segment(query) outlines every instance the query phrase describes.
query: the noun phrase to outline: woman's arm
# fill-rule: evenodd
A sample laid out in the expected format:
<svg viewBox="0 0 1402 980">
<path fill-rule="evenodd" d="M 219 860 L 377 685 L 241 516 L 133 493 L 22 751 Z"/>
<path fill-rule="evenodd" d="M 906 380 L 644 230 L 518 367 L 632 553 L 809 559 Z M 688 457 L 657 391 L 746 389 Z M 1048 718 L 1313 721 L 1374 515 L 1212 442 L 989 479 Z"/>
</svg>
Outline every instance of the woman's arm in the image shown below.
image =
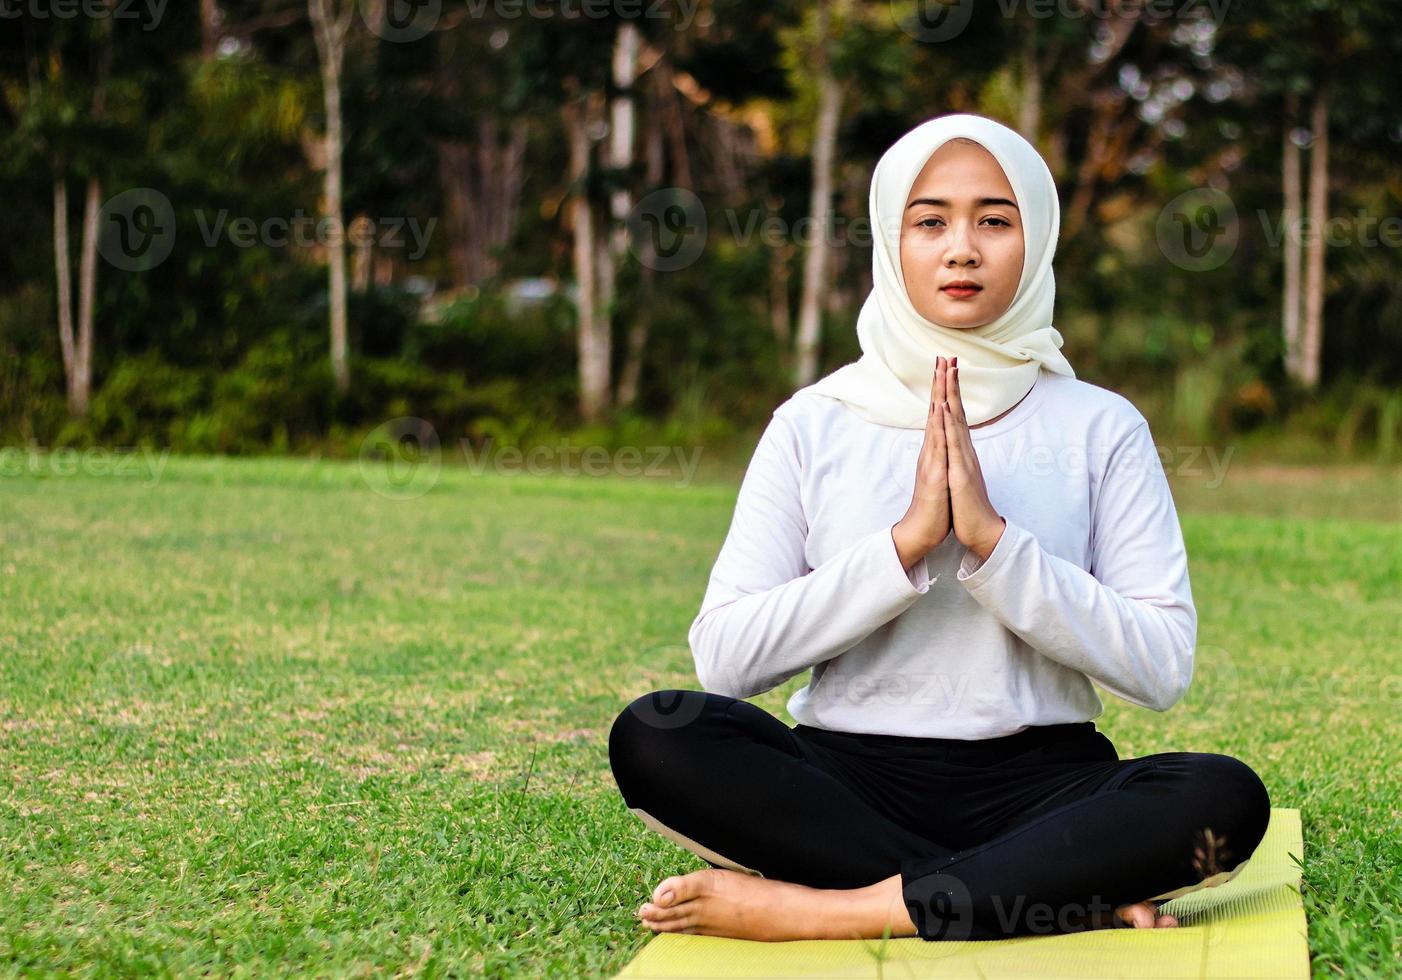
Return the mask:
<svg viewBox="0 0 1402 980">
<path fill-rule="evenodd" d="M 1032 533 L 1009 520 L 1002 538 L 984 562 L 970 552 L 955 575 L 976 599 L 1037 652 L 1084 673 L 1113 694 L 1144 707 L 1164 712 L 1184 696 L 1191 680 L 1198 619 L 1191 593 L 1186 553 L 1172 495 L 1146 421 L 1141 423 L 1119 444 L 1109 458 L 1092 512 L 1090 572 L 1043 549 Z"/>
<path fill-rule="evenodd" d="M 807 525 L 800 500 L 799 463 L 796 436 L 785 419 L 774 415 L 762 435 L 742 481 L 729 530 L 712 571 L 701 608 L 687 634 L 703 689 L 743 699 L 771 689 L 799 672 L 841 654 L 905 610 L 931 586 L 922 556 L 906 572 L 889 524 L 866 535 L 812 570 L 805 560 Z"/>
</svg>

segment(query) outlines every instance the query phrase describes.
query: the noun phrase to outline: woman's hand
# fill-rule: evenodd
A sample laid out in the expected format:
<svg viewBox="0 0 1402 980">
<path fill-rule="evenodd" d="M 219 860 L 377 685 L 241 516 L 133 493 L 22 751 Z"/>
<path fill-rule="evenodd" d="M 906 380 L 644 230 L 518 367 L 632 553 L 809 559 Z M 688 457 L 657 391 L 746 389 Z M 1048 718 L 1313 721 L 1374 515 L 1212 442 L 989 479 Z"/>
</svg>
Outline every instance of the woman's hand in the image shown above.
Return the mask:
<svg viewBox="0 0 1402 980">
<path fill-rule="evenodd" d="M 911 502 L 904 516 L 893 526 L 892 535 L 903 565 L 907 570 L 926 553 L 939 545 L 947 536 L 951 527 L 951 517 L 946 446 L 945 359 L 937 356 L 936 371 L 922 445 L 917 462 L 916 480 Z"/>
<path fill-rule="evenodd" d="M 939 385 L 947 400 L 943 414 L 948 460 L 948 480 L 953 527 L 957 540 L 986 561 L 1002 535 L 1006 522 L 991 505 L 980 465 L 974 449 L 961 398 L 957 362 L 955 357 L 947 383 Z M 940 370 L 937 366 L 937 384 Z"/>
</svg>

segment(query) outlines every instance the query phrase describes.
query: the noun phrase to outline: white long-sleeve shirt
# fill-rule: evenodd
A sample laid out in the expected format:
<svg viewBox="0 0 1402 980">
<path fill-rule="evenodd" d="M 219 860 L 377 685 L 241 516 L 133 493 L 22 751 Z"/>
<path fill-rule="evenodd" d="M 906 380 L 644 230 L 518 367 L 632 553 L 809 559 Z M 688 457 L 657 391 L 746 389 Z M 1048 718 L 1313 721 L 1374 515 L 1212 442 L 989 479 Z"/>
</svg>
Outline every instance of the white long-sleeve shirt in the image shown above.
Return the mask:
<svg viewBox="0 0 1402 980">
<path fill-rule="evenodd" d="M 1146 419 L 1123 395 L 1043 370 L 1028 395 L 1000 420 L 970 430 L 992 505 L 1007 525 L 985 563 L 953 535 L 908 569 L 903 569 L 891 531 L 910 503 L 923 433 L 865 421 L 841 403 L 800 389 L 773 412 L 744 475 L 729 528 L 688 636 L 702 688 L 740 698 L 754 697 L 811 668 L 808 684 L 788 699 L 788 712 L 802 724 L 844 731 L 971 739 L 998 737 L 1035 725 L 1092 720 L 1104 711 L 1092 682 L 1132 703 L 1163 712 L 1183 697 L 1191 680 L 1197 625 L 1182 534 L 1171 492 Z"/>
</svg>

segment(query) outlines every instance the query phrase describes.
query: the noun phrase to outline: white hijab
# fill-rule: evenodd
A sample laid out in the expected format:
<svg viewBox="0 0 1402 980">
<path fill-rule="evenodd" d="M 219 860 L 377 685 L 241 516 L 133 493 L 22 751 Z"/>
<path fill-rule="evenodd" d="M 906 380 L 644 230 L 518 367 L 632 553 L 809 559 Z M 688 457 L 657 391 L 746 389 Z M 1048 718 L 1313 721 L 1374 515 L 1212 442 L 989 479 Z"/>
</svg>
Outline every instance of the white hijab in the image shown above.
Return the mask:
<svg viewBox="0 0 1402 980">
<path fill-rule="evenodd" d="M 1059 232 L 1059 201 L 1053 177 L 1035 147 L 1016 131 L 991 119 L 972 114 L 949 114 L 929 119 L 901 137 L 880 157 L 871 179 L 869 207 L 873 231 L 873 288 L 862 306 L 856 327 L 862 356 L 802 389 L 842 401 L 861 417 L 883 425 L 922 430 L 926 423 L 937 355 L 959 357 L 961 392 L 968 424 L 975 425 L 998 416 L 1021 400 L 1030 390 L 1042 368 L 1074 378 L 1075 372 L 1060 351 L 1064 339 L 1051 324 L 1055 291 L 1052 263 Z M 972 139 L 989 151 L 1003 168 L 1014 193 L 1024 229 L 1024 262 L 1017 291 L 1006 312 L 979 328 L 955 329 L 924 319 L 912 305 L 901 274 L 899 237 L 906 201 L 917 176 L 936 149 L 955 136 Z"/>
</svg>

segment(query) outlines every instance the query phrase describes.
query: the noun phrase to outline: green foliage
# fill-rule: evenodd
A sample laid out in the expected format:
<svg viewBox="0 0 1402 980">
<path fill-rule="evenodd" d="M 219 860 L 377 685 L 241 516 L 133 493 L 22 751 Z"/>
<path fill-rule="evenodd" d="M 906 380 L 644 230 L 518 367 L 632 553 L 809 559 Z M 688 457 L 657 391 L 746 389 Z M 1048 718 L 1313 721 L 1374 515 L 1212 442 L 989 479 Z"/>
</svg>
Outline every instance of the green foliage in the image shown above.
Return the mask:
<svg viewBox="0 0 1402 980">
<path fill-rule="evenodd" d="M 1402 51 L 1396 4 L 1304 0 L 1224 17 L 1204 55 L 1188 22 L 1203 11 L 1143 21 L 1108 63 L 1097 19 L 978 6 L 955 42 L 919 43 L 909 33 L 928 4 L 840 5 L 823 41 L 812 5 L 724 1 L 682 19 L 643 19 L 648 58 L 665 53 L 679 86 L 664 99 L 642 84 L 639 150 L 662 132 L 663 186 L 682 182 L 677 134 L 710 223 L 705 250 L 688 268 L 646 277 L 631 255 L 620 267 L 612 322 L 616 381 L 635 325 L 648 331 L 637 401 L 607 423 L 621 439 L 646 431 L 698 439 L 755 426 L 792 390 L 770 312 L 777 262 L 750 218 L 779 217 L 791 322 L 797 309 L 804 247 L 795 231 L 808 218 L 819 43 L 843 89 L 834 201 L 846 232 L 863 219 L 870 166 L 889 143 L 917 122 L 948 111 L 978 111 L 1012 122 L 1024 111 L 1029 69 L 1042 80 L 1038 142 L 1064 191 L 1056 318 L 1079 376 L 1129 396 L 1161 431 L 1199 442 L 1212 435 L 1308 442 L 1323 456 L 1396 457 L 1402 249 L 1362 240 L 1398 209 L 1397 147 L 1402 132 L 1388 70 Z M 327 383 L 327 273 L 317 250 L 207 238 L 209 222 L 317 215 L 324 108 L 315 50 L 301 8 L 230 0 L 220 5 L 233 48 L 204 53 L 198 5 L 170 6 L 156 31 L 131 18 L 18 18 L 0 37 L 0 167 L 9 191 L 0 260 L 0 433 L 7 442 L 149 444 L 212 452 L 351 451 L 357 436 L 401 414 L 431 421 L 442 433 L 523 443 L 576 429 L 576 310 L 564 295 L 516 309 L 507 288 L 518 275 L 571 281 L 567 157 L 558 111 L 572 81 L 606 92 L 617 18 L 444 19 L 428 39 L 383 44 L 355 17 L 343 86 L 346 214 L 435 221 L 422 257 L 377 248 L 376 286 L 349 296 L 353 391 L 338 397 Z M 1324 72 L 1349 96 L 1333 101 L 1331 210 L 1356 240 L 1328 248 L 1322 388 L 1299 392 L 1283 375 L 1280 337 L 1281 250 L 1270 229 L 1279 216 L 1282 95 L 1309 97 Z M 174 250 L 159 268 L 128 274 L 98 259 L 93 399 L 87 420 L 67 419 L 56 326 L 51 194 L 55 175 L 67 175 L 72 260 L 81 245 L 83 180 L 100 177 L 104 199 L 136 186 L 166 194 L 177 216 Z M 527 121 L 520 206 L 496 276 L 425 313 L 422 289 L 458 278 L 455 248 L 497 215 L 452 215 L 452 182 L 479 180 L 477 156 L 457 174 L 438 150 L 500 139 Z M 1240 245 L 1222 268 L 1189 273 L 1164 258 L 1155 234 L 1165 201 L 1206 184 L 1226 190 L 1240 215 Z M 836 283 L 849 302 L 822 312 L 822 372 L 859 355 L 854 327 L 871 254 L 851 240 Z M 1158 129 L 1126 99 L 1130 79 L 1154 79 L 1154 91 L 1188 82 L 1191 94 Z M 1146 167 L 1089 166 L 1095 139 L 1153 149 Z M 643 192 L 644 160 L 594 181 Z M 1080 120 L 1122 101 L 1112 139 Z M 1212 83 L 1235 77 L 1253 83 L 1217 99 Z M 753 122 L 757 153 L 726 130 Z"/>
</svg>

